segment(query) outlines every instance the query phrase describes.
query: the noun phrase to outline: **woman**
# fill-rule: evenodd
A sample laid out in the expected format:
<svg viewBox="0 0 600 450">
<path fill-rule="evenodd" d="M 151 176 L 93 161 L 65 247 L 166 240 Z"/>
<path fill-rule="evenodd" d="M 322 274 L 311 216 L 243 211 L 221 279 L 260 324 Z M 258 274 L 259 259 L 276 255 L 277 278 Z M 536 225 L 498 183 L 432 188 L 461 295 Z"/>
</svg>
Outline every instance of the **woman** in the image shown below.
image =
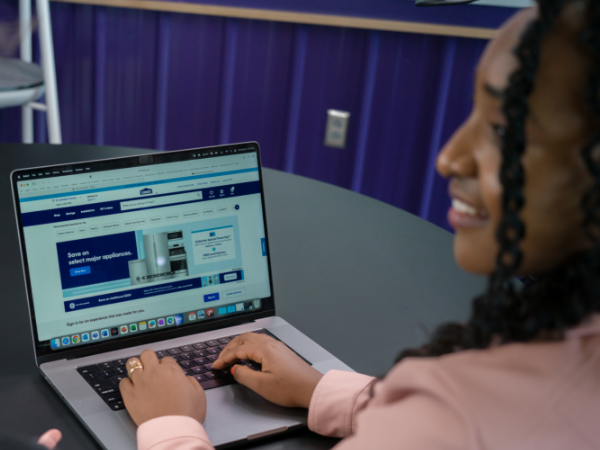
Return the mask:
<svg viewBox="0 0 600 450">
<path fill-rule="evenodd" d="M 488 291 L 474 301 L 471 320 L 465 325 L 446 325 L 437 330 L 428 345 L 401 353 L 401 361 L 382 381 L 358 374 L 331 371 L 324 376 L 307 365 L 282 344 L 262 335 L 244 334 L 229 343 L 213 366 L 219 370 L 230 366 L 236 380 L 271 401 L 284 406 L 309 408 L 308 425 L 316 433 L 346 438 L 336 447 L 342 450 L 373 448 L 432 449 L 527 449 L 600 448 L 600 320 L 600 252 L 598 248 L 600 201 L 600 4 L 597 0 L 538 0 L 539 7 L 518 13 L 488 46 L 477 69 L 473 113 L 441 152 L 436 165 L 440 174 L 451 179 L 450 192 L 454 202 L 448 218 L 455 229 L 455 258 L 466 271 L 491 275 Z M 141 354 L 141 367 L 120 385 L 126 407 L 138 426 L 139 449 L 211 449 L 211 445 L 201 425 L 206 413 L 206 399 L 200 386 L 167 357 L 159 362 L 155 354 L 148 350 Z M 538 280 L 519 291 L 509 283 L 512 275 L 529 274 Z M 262 363 L 262 373 L 234 364 L 242 358 Z"/>
</svg>

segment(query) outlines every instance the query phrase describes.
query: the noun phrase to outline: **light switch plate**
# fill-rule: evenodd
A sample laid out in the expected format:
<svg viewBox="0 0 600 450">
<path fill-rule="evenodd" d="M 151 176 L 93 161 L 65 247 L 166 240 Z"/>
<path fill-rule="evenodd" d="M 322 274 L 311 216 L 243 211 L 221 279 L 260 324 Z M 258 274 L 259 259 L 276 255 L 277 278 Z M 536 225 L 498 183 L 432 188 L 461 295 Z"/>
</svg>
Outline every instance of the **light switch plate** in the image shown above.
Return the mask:
<svg viewBox="0 0 600 450">
<path fill-rule="evenodd" d="M 349 112 L 330 109 L 327 112 L 327 121 L 324 146 L 339 148 L 345 148 L 350 114 Z"/>
</svg>

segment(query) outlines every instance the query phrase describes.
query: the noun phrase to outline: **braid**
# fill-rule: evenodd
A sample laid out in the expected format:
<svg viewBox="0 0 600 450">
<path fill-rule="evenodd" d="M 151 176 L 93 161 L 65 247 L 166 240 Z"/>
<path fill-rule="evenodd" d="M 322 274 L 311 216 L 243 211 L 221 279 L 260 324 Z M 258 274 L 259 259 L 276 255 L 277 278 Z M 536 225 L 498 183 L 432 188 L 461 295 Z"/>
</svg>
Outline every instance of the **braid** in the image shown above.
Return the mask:
<svg viewBox="0 0 600 450">
<path fill-rule="evenodd" d="M 509 85 L 505 92 L 503 111 L 507 121 L 502 141 L 502 163 L 499 175 L 503 187 L 502 204 L 503 215 L 497 231 L 497 237 L 500 247 L 496 262 L 497 268 L 490 278 L 486 293 L 474 299 L 471 318 L 466 325 L 453 323 L 440 326 L 432 335 L 429 342 L 420 348 L 404 350 L 396 361 L 408 356 L 437 356 L 465 349 L 489 347 L 493 343 L 528 342 L 535 338 L 562 339 L 565 329 L 575 326 L 591 314 L 600 311 L 600 224 L 600 166 L 593 158 L 593 151 L 600 142 L 600 1 L 589 0 L 587 17 L 591 18 L 581 39 L 594 57 L 587 95 L 588 105 L 596 120 L 596 132 L 582 151 L 582 158 L 594 181 L 593 185 L 583 198 L 584 228 L 595 247 L 575 256 L 563 266 L 548 273 L 518 291 L 510 280 L 523 259 L 520 243 L 527 231 L 519 215 L 525 203 L 523 192 L 525 175 L 521 159 L 526 147 L 525 123 L 529 111 L 528 98 L 533 90 L 539 62 L 542 42 L 560 15 L 565 4 L 565 0 L 538 0 L 539 17 L 528 26 L 515 52 L 520 68 L 509 78 Z"/>
</svg>

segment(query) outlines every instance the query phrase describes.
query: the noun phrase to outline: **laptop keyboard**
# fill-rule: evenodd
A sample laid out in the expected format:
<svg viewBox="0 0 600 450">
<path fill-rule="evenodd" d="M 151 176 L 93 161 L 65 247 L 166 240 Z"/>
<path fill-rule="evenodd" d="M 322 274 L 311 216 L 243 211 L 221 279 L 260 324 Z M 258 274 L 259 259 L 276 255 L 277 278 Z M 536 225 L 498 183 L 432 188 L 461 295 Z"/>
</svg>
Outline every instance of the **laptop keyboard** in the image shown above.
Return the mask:
<svg viewBox="0 0 600 450">
<path fill-rule="evenodd" d="M 237 383 L 228 370 L 221 371 L 212 369 L 212 363 L 216 360 L 226 344 L 239 335 L 234 335 L 167 349 L 155 352 L 159 359 L 169 356 L 179 363 L 186 375 L 194 377 L 205 390 Z M 129 357 L 76 368 L 82 376 L 112 410 L 117 411 L 125 408 L 119 389 L 119 384 L 122 379 L 128 377 L 128 372 L 125 366 Z M 242 361 L 239 363 L 260 371 L 261 365 L 250 361 Z M 252 332 L 267 335 L 276 338 L 265 329 L 260 329 Z"/>
</svg>

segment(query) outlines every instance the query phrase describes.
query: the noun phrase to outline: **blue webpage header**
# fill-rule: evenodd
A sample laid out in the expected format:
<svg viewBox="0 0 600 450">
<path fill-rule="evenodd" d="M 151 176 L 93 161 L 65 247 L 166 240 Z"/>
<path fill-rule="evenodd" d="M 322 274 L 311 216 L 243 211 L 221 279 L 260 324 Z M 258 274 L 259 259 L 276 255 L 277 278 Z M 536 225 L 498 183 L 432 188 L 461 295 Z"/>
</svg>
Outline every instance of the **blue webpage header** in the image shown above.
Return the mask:
<svg viewBox="0 0 600 450">
<path fill-rule="evenodd" d="M 129 213 L 141 210 L 147 210 L 191 203 L 196 203 L 227 198 L 233 198 L 260 193 L 260 181 L 249 182 L 197 189 L 153 196 L 152 198 L 157 198 L 183 194 L 193 192 L 202 192 L 202 199 L 144 207 L 133 209 L 121 210 L 121 202 L 140 200 L 140 197 L 128 198 L 121 199 L 114 201 L 94 203 L 64 208 L 58 208 L 21 214 L 24 227 L 84 219 L 95 217 L 113 215 L 121 213 Z M 221 189 L 225 192 L 223 194 L 219 193 Z M 230 188 L 235 187 L 233 191 Z"/>
<path fill-rule="evenodd" d="M 207 178 L 253 172 L 257 172 L 259 168 L 250 168 L 233 171 L 229 171 L 185 177 L 162 180 L 159 180 L 109 187 L 76 191 L 72 191 L 49 195 L 45 195 L 34 197 L 30 197 L 19 199 L 19 203 L 41 200 L 72 196 L 75 194 L 80 195 L 103 192 L 140 187 L 156 185 L 176 182 L 189 181 Z M 145 188 L 144 191 L 148 191 Z"/>
</svg>

